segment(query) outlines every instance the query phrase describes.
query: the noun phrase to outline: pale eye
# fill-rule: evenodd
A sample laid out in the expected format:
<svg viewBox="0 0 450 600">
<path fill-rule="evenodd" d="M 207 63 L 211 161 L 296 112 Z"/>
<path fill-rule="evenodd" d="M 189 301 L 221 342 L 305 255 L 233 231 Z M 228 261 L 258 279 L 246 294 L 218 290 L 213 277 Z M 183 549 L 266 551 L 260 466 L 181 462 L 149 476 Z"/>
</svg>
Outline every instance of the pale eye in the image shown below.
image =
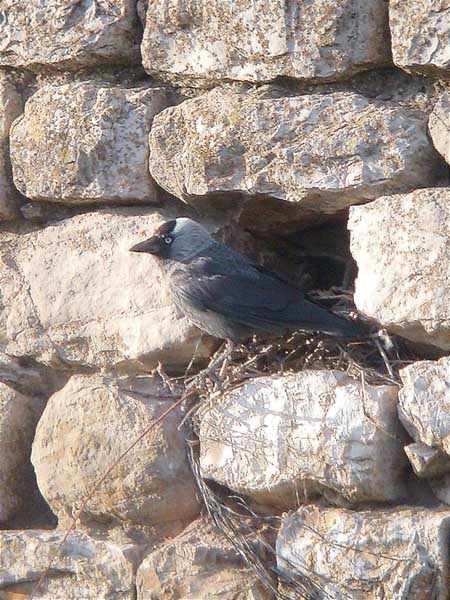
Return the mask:
<svg viewBox="0 0 450 600">
<path fill-rule="evenodd" d="M 164 236 L 164 240 L 166 244 L 168 244 L 172 243 L 173 239 L 171 236 Z"/>
</svg>

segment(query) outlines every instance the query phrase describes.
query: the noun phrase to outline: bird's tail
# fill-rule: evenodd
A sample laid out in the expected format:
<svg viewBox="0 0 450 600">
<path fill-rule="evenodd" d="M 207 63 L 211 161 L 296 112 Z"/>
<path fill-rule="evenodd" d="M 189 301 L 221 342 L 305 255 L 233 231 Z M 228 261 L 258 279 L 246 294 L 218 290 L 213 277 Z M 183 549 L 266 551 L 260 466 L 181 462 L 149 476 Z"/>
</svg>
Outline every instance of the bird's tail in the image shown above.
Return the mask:
<svg viewBox="0 0 450 600">
<path fill-rule="evenodd" d="M 356 324 L 346 319 L 339 317 L 326 309 L 308 300 L 304 300 L 299 308 L 298 314 L 299 318 L 297 322 L 292 324 L 301 329 L 323 332 L 346 340 L 352 340 L 361 339 L 367 336 L 366 332 Z"/>
</svg>

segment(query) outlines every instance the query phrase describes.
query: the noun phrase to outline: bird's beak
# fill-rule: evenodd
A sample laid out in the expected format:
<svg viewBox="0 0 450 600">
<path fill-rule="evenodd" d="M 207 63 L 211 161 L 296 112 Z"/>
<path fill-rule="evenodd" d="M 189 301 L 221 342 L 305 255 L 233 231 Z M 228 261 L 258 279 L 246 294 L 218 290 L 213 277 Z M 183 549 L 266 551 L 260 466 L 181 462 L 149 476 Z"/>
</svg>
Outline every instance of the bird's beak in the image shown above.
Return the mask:
<svg viewBox="0 0 450 600">
<path fill-rule="evenodd" d="M 161 242 L 158 236 L 154 236 L 130 248 L 129 251 L 134 252 L 141 252 L 153 254 L 159 254 L 161 250 Z"/>
</svg>

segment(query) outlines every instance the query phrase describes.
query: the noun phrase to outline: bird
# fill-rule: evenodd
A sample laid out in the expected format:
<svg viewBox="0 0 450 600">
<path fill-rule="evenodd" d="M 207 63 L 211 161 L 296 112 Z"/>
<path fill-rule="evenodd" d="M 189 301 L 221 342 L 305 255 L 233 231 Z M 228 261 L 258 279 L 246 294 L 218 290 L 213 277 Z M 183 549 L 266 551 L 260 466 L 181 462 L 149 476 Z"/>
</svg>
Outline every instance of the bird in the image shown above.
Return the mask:
<svg viewBox="0 0 450 600">
<path fill-rule="evenodd" d="M 215 240 L 201 224 L 189 218 L 181 217 L 164 222 L 152 237 L 131 247 L 130 252 L 151 254 L 159 260 L 167 277 L 171 295 L 176 306 L 187 319 L 205 333 L 234 343 L 241 343 L 256 333 L 261 332 L 280 334 L 296 330 L 322 332 L 346 340 L 359 339 L 362 335 L 361 329 L 354 323 L 338 316 L 309 299 L 301 289 L 285 281 L 280 275 L 252 261 L 230 247 Z"/>
</svg>

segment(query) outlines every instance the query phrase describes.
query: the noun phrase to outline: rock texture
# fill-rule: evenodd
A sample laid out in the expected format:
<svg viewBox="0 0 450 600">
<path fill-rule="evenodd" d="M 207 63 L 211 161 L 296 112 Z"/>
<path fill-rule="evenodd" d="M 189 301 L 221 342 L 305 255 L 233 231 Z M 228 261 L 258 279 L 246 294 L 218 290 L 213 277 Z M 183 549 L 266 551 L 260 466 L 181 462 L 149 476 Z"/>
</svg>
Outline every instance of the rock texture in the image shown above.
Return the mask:
<svg viewBox="0 0 450 600">
<path fill-rule="evenodd" d="M 450 163 L 450 92 L 443 95 L 436 104 L 429 118 L 429 131 L 435 147 L 449 165 Z"/>
<path fill-rule="evenodd" d="M 446 78 L 450 78 L 450 6 L 446 0 L 389 0 L 390 23 L 393 58 L 396 65 L 410 72 L 417 72 Z"/>
<path fill-rule="evenodd" d="M 447 600 L 448 563 L 449 555 L 447 539 L 450 534 L 450 513 L 446 511 L 409 508 L 361 512 L 356 512 L 308 506 L 285 518 L 277 540 L 277 565 L 289 576 L 301 575 L 312 578 L 322 588 L 316 597 L 337 600 L 380 600 L 384 598 L 394 598 L 398 600 L 414 600 L 429 598 Z"/>
<path fill-rule="evenodd" d="M 200 429 L 200 462 L 203 477 L 214 480 L 261 502 L 283 507 L 295 507 L 303 500 L 324 496 L 333 503 L 342 504 L 399 500 L 405 493 L 402 481 L 402 473 L 405 463 L 396 412 L 396 388 L 391 386 L 365 386 L 339 371 L 304 371 L 296 374 L 255 379 L 224 398 L 216 405 L 202 415 Z"/>
<path fill-rule="evenodd" d="M 22 111 L 22 100 L 14 85 L 0 74 L 0 221 L 13 219 L 19 215 L 18 210 L 19 198 L 16 190 L 13 184 L 11 170 L 9 151 L 9 134 L 11 125 L 15 118 L 19 116 Z"/>
<path fill-rule="evenodd" d="M 43 87 L 27 101 L 23 117 L 14 123 L 11 133 L 11 156 L 15 186 L 29 199 L 73 203 L 110 203 L 157 202 L 161 199 L 148 171 L 148 135 L 154 115 L 171 103 L 169 91 L 162 88 L 125 88 L 105 86 L 93 83 L 77 83 L 58 86 Z"/>
<path fill-rule="evenodd" d="M 0 596 L 8 600 L 24 600 L 29 597 L 32 590 L 36 600 L 79 600 L 83 599 L 108 600 L 116 599 L 131 600 L 135 599 L 134 572 L 137 555 L 134 546 L 119 546 L 90 538 L 82 532 L 72 532 L 62 545 L 65 532 L 37 531 L 10 531 L 0 533 L 0 553 L 1 557 L 0 580 Z M 38 589 L 37 580 L 46 570 L 51 560 L 52 568 Z"/>
<path fill-rule="evenodd" d="M 139 29 L 134 0 L 111 0 L 107 2 L 90 1 L 74 2 L 61 2 L 57 0 L 2 0 L 1 9 L 0 65 L 6 66 L 31 68 L 54 67 L 61 69 L 74 69 L 106 63 L 139 63 Z"/>
<path fill-rule="evenodd" d="M 173 214 L 159 211 L 137 212 L 130 209 L 107 209 L 78 215 L 49 225 L 43 229 L 1 235 L 0 250 L 3 260 L 0 271 L 0 287 L 3 293 L 0 308 L 0 342 L 10 355 L 32 358 L 42 363 L 63 369 L 87 367 L 102 367 L 127 372 L 147 370 L 162 360 L 167 368 L 188 364 L 198 340 L 199 332 L 178 314 L 169 297 L 161 270 L 153 257 L 128 252 L 132 245 L 150 236 L 156 227 Z M 200 345 L 198 356 L 206 355 L 206 349 Z"/>
<path fill-rule="evenodd" d="M 163 414 L 174 400 L 167 388 L 154 378 L 116 379 L 100 375 L 84 376 L 73 376 L 64 388 L 50 398 L 37 428 L 32 451 L 32 460 L 41 492 L 59 519 L 59 525 L 63 527 L 70 522 L 72 515 L 100 479 L 111 466 L 152 422 Z M 179 524 L 188 522 L 198 514 L 199 508 L 194 481 L 187 460 L 184 434 L 177 429 L 182 417 L 180 410 L 175 410 L 166 417 L 160 426 L 149 431 L 135 447 L 131 449 L 94 493 L 83 508 L 82 522 L 92 521 L 106 527 L 144 528 L 174 522 L 174 529 L 179 530 Z"/>
<path fill-rule="evenodd" d="M 241 558 L 226 540 L 221 532 L 215 530 L 209 522 L 199 520 L 194 522 L 176 538 L 147 556 L 140 565 L 137 574 L 137 600 L 198 600 L 202 598 L 210 600 L 217 598 L 225 600 L 268 600 L 273 597 L 258 581 L 253 571 L 246 566 Z"/>
<path fill-rule="evenodd" d="M 34 431 L 43 407 L 42 399 L 26 396 L 0 382 L 0 524 L 4 523 L 27 504 L 35 484 L 29 459 Z"/>
<path fill-rule="evenodd" d="M 297 222 L 312 214 L 332 214 L 352 204 L 368 201 L 384 194 L 407 190 L 433 182 L 440 172 L 439 157 L 428 141 L 424 117 L 393 104 L 374 102 L 358 94 L 342 93 L 281 97 L 276 87 L 268 86 L 257 90 L 242 92 L 219 88 L 164 111 L 155 118 L 150 135 L 150 172 L 161 187 L 189 203 L 208 204 L 214 196 L 220 195 L 232 203 L 238 193 L 245 198 L 259 196 L 258 206 L 254 210 L 254 220 L 268 220 L 268 215 L 263 215 L 268 198 L 288 201 L 297 207 Z M 278 202 L 278 212 L 286 211 L 285 204 Z"/>
<path fill-rule="evenodd" d="M 415 342 L 431 345 L 444 350 L 450 350 L 449 266 L 450 252 L 449 230 L 450 226 L 450 188 L 434 188 L 415 191 L 409 194 L 386 197 L 364 206 L 351 208 L 349 226 L 351 233 L 351 251 L 358 264 L 358 276 L 356 280 L 355 301 L 357 307 L 361 312 L 377 321 L 389 330 Z"/>
<path fill-rule="evenodd" d="M 163 0 L 157 0 L 148 4 L 142 49 L 144 67 L 151 74 L 171 79 L 184 80 L 200 85 L 210 85 L 216 81 L 232 79 L 255 82 L 272 80 L 281 75 L 311 81 L 332 80 L 343 78 L 361 70 L 382 65 L 389 60 L 387 4 L 381 0 L 314 0 L 306 4 L 289 0 L 285 3 L 278 0 L 256 0 L 199 1 L 169 4 Z"/>
</svg>

